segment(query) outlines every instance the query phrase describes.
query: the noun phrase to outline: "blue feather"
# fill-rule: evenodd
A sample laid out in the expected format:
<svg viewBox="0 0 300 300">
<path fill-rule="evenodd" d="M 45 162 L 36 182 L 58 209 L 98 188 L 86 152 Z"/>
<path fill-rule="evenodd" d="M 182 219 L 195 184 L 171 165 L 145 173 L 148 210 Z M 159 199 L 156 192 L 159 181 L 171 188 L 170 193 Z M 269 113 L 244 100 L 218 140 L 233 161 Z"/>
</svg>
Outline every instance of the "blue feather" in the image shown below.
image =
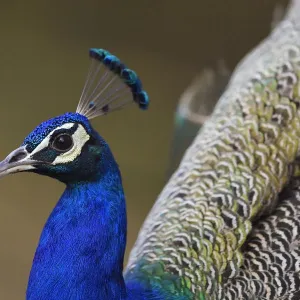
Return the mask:
<svg viewBox="0 0 300 300">
<path fill-rule="evenodd" d="M 92 176 L 76 170 L 78 162 L 74 161 L 68 164 L 51 166 L 47 165 L 34 170 L 33 172 L 54 177 L 66 183 L 66 189 L 57 204 L 46 223 L 40 238 L 33 262 L 27 290 L 27 300 L 45 299 L 49 300 L 78 299 L 92 300 L 105 299 L 166 299 L 159 290 L 153 289 L 136 281 L 131 281 L 127 287 L 123 277 L 123 264 L 126 241 L 127 226 L 126 221 L 126 206 L 121 177 L 118 166 L 107 144 L 92 127 L 86 118 L 78 114 L 67 113 L 63 115 L 44 122 L 28 135 L 23 144 L 32 152 L 53 129 L 59 127 L 65 123 L 75 122 L 83 126 L 91 137 L 89 141 L 91 145 L 84 149 L 79 158 L 91 173 Z M 53 153 L 47 149 L 44 154 L 43 160 L 52 159 Z M 101 150 L 97 152 L 91 151 L 96 145 Z M 89 159 L 93 155 L 97 156 L 96 166 L 94 160 Z M 83 173 L 86 177 L 82 179 Z"/>
</svg>

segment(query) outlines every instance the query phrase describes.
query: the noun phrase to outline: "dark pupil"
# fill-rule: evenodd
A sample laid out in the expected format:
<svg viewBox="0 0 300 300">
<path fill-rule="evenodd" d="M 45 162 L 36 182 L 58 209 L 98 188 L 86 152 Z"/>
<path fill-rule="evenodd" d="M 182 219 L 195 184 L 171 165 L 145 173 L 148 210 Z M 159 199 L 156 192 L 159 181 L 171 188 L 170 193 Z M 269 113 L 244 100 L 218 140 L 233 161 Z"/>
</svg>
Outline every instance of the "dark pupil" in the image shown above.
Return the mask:
<svg viewBox="0 0 300 300">
<path fill-rule="evenodd" d="M 66 134 L 64 134 L 59 136 L 54 140 L 53 144 L 54 148 L 60 151 L 65 151 L 71 148 L 73 144 L 73 142 L 71 136 Z"/>
</svg>

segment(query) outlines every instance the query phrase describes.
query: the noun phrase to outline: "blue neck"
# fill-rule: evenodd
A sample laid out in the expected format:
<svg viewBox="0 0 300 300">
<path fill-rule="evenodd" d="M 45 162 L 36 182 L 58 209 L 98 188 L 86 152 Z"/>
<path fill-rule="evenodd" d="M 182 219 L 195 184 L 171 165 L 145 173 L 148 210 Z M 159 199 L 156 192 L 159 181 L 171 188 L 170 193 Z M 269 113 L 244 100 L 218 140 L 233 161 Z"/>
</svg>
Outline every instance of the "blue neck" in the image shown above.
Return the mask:
<svg viewBox="0 0 300 300">
<path fill-rule="evenodd" d="M 68 185 L 62 196 L 50 216 L 43 230 L 34 259 L 27 290 L 27 300 L 63 300 L 70 299 L 75 300 L 79 299 L 90 300 L 127 299 L 126 290 L 122 274 L 123 268 L 123 260 L 126 242 L 126 211 L 124 195 L 118 167 L 114 166 L 104 176 L 93 182 Z"/>
</svg>

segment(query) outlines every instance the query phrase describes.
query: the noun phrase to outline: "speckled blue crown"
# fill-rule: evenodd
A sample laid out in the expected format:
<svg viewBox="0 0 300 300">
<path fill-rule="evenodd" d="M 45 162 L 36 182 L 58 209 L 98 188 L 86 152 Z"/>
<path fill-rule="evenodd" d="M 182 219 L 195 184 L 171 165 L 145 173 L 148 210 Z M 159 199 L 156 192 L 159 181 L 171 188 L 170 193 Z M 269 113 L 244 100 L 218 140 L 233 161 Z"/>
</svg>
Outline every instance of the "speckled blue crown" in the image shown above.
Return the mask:
<svg viewBox="0 0 300 300">
<path fill-rule="evenodd" d="M 86 131 L 90 134 L 92 129 L 88 120 L 85 116 L 77 113 L 68 112 L 50 119 L 43 122 L 39 125 L 27 136 L 21 146 L 26 146 L 27 151 L 32 152 L 46 137 L 51 131 L 61 126 L 66 123 L 79 123 L 83 125 Z"/>
</svg>

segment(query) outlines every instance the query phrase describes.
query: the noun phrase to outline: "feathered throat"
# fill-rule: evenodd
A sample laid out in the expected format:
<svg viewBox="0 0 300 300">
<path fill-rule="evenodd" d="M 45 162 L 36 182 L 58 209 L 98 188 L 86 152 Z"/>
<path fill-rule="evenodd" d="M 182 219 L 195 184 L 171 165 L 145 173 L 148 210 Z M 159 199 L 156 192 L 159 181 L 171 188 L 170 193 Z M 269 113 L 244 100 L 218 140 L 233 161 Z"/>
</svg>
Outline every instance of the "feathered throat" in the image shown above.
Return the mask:
<svg viewBox="0 0 300 300">
<path fill-rule="evenodd" d="M 102 49 L 90 48 L 89 53 L 91 62 L 87 77 L 76 112 L 90 119 L 121 109 L 131 103 L 137 103 L 140 108 L 144 110 L 148 108 L 149 100 L 147 93 L 142 89 L 142 85 L 140 79 L 134 71 L 126 67 L 117 57 Z"/>
</svg>

